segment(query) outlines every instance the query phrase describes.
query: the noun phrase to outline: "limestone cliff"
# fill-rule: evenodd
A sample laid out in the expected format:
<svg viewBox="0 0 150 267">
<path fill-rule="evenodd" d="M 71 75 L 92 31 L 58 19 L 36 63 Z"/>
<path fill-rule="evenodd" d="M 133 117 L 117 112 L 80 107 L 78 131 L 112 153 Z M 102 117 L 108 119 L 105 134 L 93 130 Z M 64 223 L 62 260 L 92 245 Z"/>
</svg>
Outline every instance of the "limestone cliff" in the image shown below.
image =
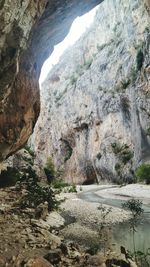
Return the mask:
<svg viewBox="0 0 150 267">
<path fill-rule="evenodd" d="M 70 182 L 80 183 L 107 180 L 132 180 L 134 171 L 140 161 L 146 161 L 150 159 L 150 58 L 149 54 L 150 34 L 150 24 L 149 1 L 137 0 L 113 0 L 105 0 L 99 7 L 93 24 L 89 30 L 80 39 L 73 48 L 70 48 L 62 57 L 59 63 L 50 72 L 41 89 L 41 114 L 35 129 L 33 139 L 35 150 L 37 156 L 36 161 L 37 164 L 44 165 L 48 157 L 52 157 L 58 169 L 63 169 L 66 180 Z"/>
<path fill-rule="evenodd" d="M 32 132 L 39 113 L 40 106 L 39 87 L 38 82 L 41 66 L 48 55 L 52 52 L 54 45 L 62 40 L 69 30 L 71 24 L 75 17 L 82 14 L 101 2 L 101 0 L 84 1 L 74 0 L 70 1 L 38 0 L 12 0 L 0 0 L 0 160 L 4 159 L 24 145 Z"/>
</svg>

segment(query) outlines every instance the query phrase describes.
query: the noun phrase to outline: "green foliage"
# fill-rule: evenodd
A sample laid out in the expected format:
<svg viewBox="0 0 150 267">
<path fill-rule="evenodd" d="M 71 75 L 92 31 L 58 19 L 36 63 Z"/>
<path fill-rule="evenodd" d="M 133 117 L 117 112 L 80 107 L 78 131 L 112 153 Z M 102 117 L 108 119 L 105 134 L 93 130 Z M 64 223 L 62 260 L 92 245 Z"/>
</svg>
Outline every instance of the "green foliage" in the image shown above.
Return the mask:
<svg viewBox="0 0 150 267">
<path fill-rule="evenodd" d="M 55 193 L 54 192 L 50 186 L 41 186 L 38 182 L 38 177 L 35 172 L 31 167 L 29 167 L 23 172 L 17 185 L 16 188 L 19 192 L 21 188 L 25 188 L 27 192 L 25 196 L 23 196 L 20 202 L 20 207 L 23 208 L 36 208 L 37 206 L 46 202 L 48 203 L 48 210 L 50 211 L 58 207 L 59 203 L 56 199 L 55 197 Z"/>
<path fill-rule="evenodd" d="M 128 210 L 132 213 L 132 218 L 133 216 L 134 220 L 138 219 L 143 213 L 144 211 L 142 207 L 142 201 L 138 200 L 140 199 L 133 199 L 135 198 L 131 199 L 122 204 L 122 207 Z M 137 221 L 133 222 L 136 223 L 136 222 Z"/>
<path fill-rule="evenodd" d="M 136 60 L 137 68 L 138 71 L 141 70 L 141 69 L 143 65 L 144 59 L 144 55 L 142 49 L 138 49 L 140 50 L 137 52 Z"/>
<path fill-rule="evenodd" d="M 140 200 L 136 199 L 131 199 L 122 204 L 122 207 L 130 211 L 132 216 L 131 217 L 130 222 L 129 220 L 130 224 L 130 228 L 132 232 L 133 242 L 133 248 L 134 252 L 135 260 L 137 263 L 136 250 L 135 238 L 135 234 L 137 231 L 137 227 L 139 219 L 142 215 L 144 211 L 142 207 L 142 202 Z"/>
<path fill-rule="evenodd" d="M 27 193 L 22 199 L 20 203 L 22 209 L 23 208 L 35 208 L 39 205 L 46 202 L 48 203 L 48 210 L 50 211 L 58 207 L 59 202 L 56 200 L 54 192 L 49 186 L 41 186 L 37 183 L 30 182 L 27 187 Z"/>
<path fill-rule="evenodd" d="M 103 248 L 104 256 L 106 255 L 106 250 L 107 244 L 109 240 L 110 236 L 110 227 L 109 230 L 107 226 L 107 222 L 106 220 L 108 216 L 112 211 L 112 208 L 108 208 L 104 206 L 101 204 L 98 208 L 99 212 L 100 210 L 101 223 L 100 223 L 98 232 L 99 236 L 100 242 Z"/>
<path fill-rule="evenodd" d="M 149 137 L 150 135 L 150 127 L 149 127 L 146 132 Z"/>
<path fill-rule="evenodd" d="M 70 185 L 64 181 L 62 180 L 64 179 L 54 179 L 51 184 L 52 188 L 56 189 L 57 190 L 57 194 L 58 193 L 62 192 L 69 193 L 77 192 L 76 186 L 75 184 L 71 185 Z"/>
<path fill-rule="evenodd" d="M 74 184 L 70 186 L 69 187 L 68 192 L 71 193 L 77 193 L 76 185 Z"/>
<path fill-rule="evenodd" d="M 113 152 L 115 153 L 113 154 L 117 154 L 121 152 L 122 148 L 122 146 L 120 146 L 120 144 L 116 142 L 115 142 L 111 144 Z"/>
<path fill-rule="evenodd" d="M 133 157 L 134 154 L 133 153 L 130 149 L 128 145 L 126 144 L 121 145 L 120 143 L 115 142 L 111 144 L 114 154 L 118 155 L 120 159 L 124 165 L 128 163 Z M 118 170 L 119 168 L 118 169 L 119 165 L 117 164 L 116 163 L 115 169 Z"/>
<path fill-rule="evenodd" d="M 137 178 L 138 178 L 138 180 L 142 182 L 143 181 L 147 182 L 146 183 L 146 184 L 150 184 L 150 164 L 141 164 L 143 165 L 139 166 L 135 173 Z"/>
<path fill-rule="evenodd" d="M 62 189 L 66 187 L 67 185 L 68 187 L 68 183 L 65 182 L 61 179 L 54 179 L 51 184 L 53 188 L 58 189 Z"/>
<path fill-rule="evenodd" d="M 133 152 L 131 150 L 127 149 L 125 150 L 123 150 L 121 154 L 121 159 L 124 164 L 127 164 L 133 157 Z"/>
<path fill-rule="evenodd" d="M 8 187 L 10 186 L 14 186 L 19 179 L 20 178 L 20 174 L 18 170 L 16 168 L 12 167 L 7 167 L 7 169 L 6 170 L 2 170 L 0 174 L 0 188 Z"/>
<path fill-rule="evenodd" d="M 55 166 L 54 165 L 53 161 L 51 157 L 50 156 L 47 160 L 46 164 L 45 165 L 44 170 L 48 180 L 48 182 L 52 182 L 50 181 L 53 180 L 55 178 L 56 174 Z"/>
<path fill-rule="evenodd" d="M 146 267 L 150 267 L 150 248 L 149 248 L 145 251 L 147 252 L 137 251 L 135 252 L 135 256 L 137 260 L 138 264 L 138 266 L 143 267 L 143 266 Z"/>
</svg>

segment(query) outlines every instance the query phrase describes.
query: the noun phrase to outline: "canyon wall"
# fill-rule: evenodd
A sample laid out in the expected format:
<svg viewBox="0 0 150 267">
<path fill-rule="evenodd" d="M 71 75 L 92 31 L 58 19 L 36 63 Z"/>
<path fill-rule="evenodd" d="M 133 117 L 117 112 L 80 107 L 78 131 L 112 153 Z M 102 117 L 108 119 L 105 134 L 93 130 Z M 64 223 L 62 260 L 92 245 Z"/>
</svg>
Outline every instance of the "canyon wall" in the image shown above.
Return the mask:
<svg viewBox="0 0 150 267">
<path fill-rule="evenodd" d="M 35 164 L 43 167 L 47 160 L 51 156 L 57 169 L 63 171 L 64 175 L 66 181 L 76 183 L 87 183 L 105 181 L 132 181 L 135 170 L 140 162 L 149 161 L 150 157 L 150 48 L 150 5 L 149 1 L 137 0 L 105 0 L 99 7 L 93 24 L 74 46 L 69 48 L 64 54 L 57 65 L 51 70 L 41 88 L 41 113 L 32 138 L 32 142 L 36 155 L 36 159 Z"/>
<path fill-rule="evenodd" d="M 0 3 L 0 162 L 23 146 L 27 141 L 32 132 L 40 110 L 40 104 L 39 85 L 38 81 L 42 64 L 48 55 L 52 52 L 54 45 L 63 40 L 68 32 L 72 22 L 76 16 L 81 15 L 89 10 L 102 1 L 100 0 L 90 0 L 86 1 L 72 0 L 73 1 L 65 0 L 58 1 L 50 0 L 16 0 L 12 1 L 8 0 L 1 0 Z"/>
</svg>

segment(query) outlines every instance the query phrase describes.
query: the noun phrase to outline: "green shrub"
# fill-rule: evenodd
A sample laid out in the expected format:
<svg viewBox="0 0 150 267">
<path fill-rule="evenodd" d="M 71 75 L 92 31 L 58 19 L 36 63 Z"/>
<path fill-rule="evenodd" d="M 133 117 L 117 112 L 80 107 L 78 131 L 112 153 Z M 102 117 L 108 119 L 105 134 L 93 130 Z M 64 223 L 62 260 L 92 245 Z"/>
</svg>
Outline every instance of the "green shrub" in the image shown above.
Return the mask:
<svg viewBox="0 0 150 267">
<path fill-rule="evenodd" d="M 23 196 L 20 202 L 20 207 L 23 208 L 36 208 L 37 206 L 46 202 L 48 203 L 48 210 L 50 211 L 58 207 L 59 203 L 56 199 L 55 197 L 55 193 L 54 192 L 50 186 L 43 186 L 38 183 L 38 177 L 34 170 L 30 167 L 28 167 L 28 168 L 24 170 L 17 184 L 16 189 L 18 189 L 18 191 L 21 191 L 21 187 L 22 188 L 26 189 L 27 194 Z"/>
<path fill-rule="evenodd" d="M 77 193 L 76 185 L 74 184 L 70 186 L 68 190 L 69 193 Z"/>
<path fill-rule="evenodd" d="M 146 132 L 149 137 L 150 135 L 150 127 L 149 127 Z"/>
<path fill-rule="evenodd" d="M 56 174 L 55 166 L 54 165 L 53 161 L 51 157 L 50 156 L 47 160 L 46 165 L 45 163 L 44 171 L 47 177 L 48 182 L 50 182 L 55 178 Z"/>
<path fill-rule="evenodd" d="M 7 169 L 6 170 L 2 170 L 2 172 L 0 174 L 0 188 L 8 187 L 10 186 L 14 186 L 19 179 L 20 178 L 20 174 L 18 170 L 16 168 L 12 167 L 7 167 Z"/>
<path fill-rule="evenodd" d="M 76 186 L 75 184 L 71 185 L 70 185 L 61 179 L 57 179 L 53 180 L 51 184 L 52 188 L 56 189 L 57 194 L 58 193 L 63 192 L 68 193 L 72 193 L 77 192 Z"/>
<path fill-rule="evenodd" d="M 52 186 L 53 188 L 58 189 L 62 189 L 67 186 L 68 186 L 68 183 L 65 182 L 61 179 L 55 179 L 54 181 L 53 179 Z"/>
<path fill-rule="evenodd" d="M 127 150 L 122 151 L 121 156 L 122 161 L 125 165 L 126 164 L 133 158 L 133 152 L 131 150 L 127 149 Z"/>
<path fill-rule="evenodd" d="M 143 203 L 138 199 L 135 199 L 133 198 L 129 200 L 122 204 L 122 207 L 130 211 L 131 213 L 131 217 L 129 221 L 131 232 L 132 230 L 133 247 L 134 255 L 136 263 L 137 263 L 136 250 L 136 246 L 135 233 L 137 233 L 137 228 L 139 220 L 142 215 L 144 211 L 142 207 Z"/>
<path fill-rule="evenodd" d="M 113 152 L 115 153 L 113 154 L 117 154 L 120 153 L 121 149 L 122 149 L 119 143 L 115 142 L 111 144 Z"/>
<path fill-rule="evenodd" d="M 30 182 L 27 187 L 27 193 L 22 199 L 20 203 L 21 208 L 35 208 L 39 205 L 46 202 L 48 203 L 48 210 L 50 211 L 58 207 L 59 202 L 56 200 L 54 192 L 49 186 L 41 186 L 37 183 Z"/>
<path fill-rule="evenodd" d="M 127 144 L 122 144 L 122 145 L 119 143 L 115 142 L 111 144 L 114 154 L 118 155 L 120 159 L 123 163 L 124 165 L 128 163 L 133 157 L 134 156 L 133 151 L 132 152 Z M 118 164 L 119 166 L 118 162 L 115 167 L 116 171 L 120 169 L 117 168 L 119 167 Z"/>
<path fill-rule="evenodd" d="M 138 180 L 142 182 L 143 181 L 147 182 L 146 183 L 146 184 L 150 184 L 150 164 L 141 164 L 143 165 L 139 166 L 135 173 L 137 178 L 138 178 Z"/>
</svg>

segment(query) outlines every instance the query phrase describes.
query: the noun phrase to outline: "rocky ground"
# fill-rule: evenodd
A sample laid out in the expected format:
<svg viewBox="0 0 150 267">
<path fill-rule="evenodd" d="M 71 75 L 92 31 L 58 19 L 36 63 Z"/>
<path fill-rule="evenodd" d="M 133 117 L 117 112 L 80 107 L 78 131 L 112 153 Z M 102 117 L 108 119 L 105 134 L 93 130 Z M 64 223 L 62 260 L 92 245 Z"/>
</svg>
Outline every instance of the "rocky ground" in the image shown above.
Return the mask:
<svg viewBox="0 0 150 267">
<path fill-rule="evenodd" d="M 129 213 L 119 208 L 111 207 L 111 211 L 109 206 L 105 205 L 102 206 L 98 203 L 94 203 L 87 202 L 79 198 L 77 194 L 68 194 L 66 201 L 61 204 L 61 208 L 63 209 L 63 215 L 69 223 L 63 228 L 61 232 L 65 238 L 70 239 L 76 240 L 80 245 L 83 245 L 88 248 L 100 243 L 99 233 L 100 229 L 103 224 L 107 224 L 109 226 L 110 234 L 108 242 L 108 248 L 111 249 L 111 225 L 116 223 L 120 223 L 129 219 Z M 88 186 L 87 189 L 82 186 L 83 190 L 88 190 Z M 108 213 L 104 219 L 104 215 L 108 212 Z"/>
<path fill-rule="evenodd" d="M 93 245 L 89 240 L 94 240 L 92 236 L 94 233 L 96 240 L 97 238 L 95 230 L 92 230 L 93 225 L 97 225 L 100 215 L 96 204 L 88 204 L 81 200 L 77 200 L 76 194 L 62 194 L 60 198 L 67 197 L 67 200 L 61 204 L 61 210 L 57 212 L 46 213 L 46 206 L 43 205 L 43 213 L 41 214 L 41 218 L 37 218 L 36 215 L 38 209 L 20 209 L 19 202 L 23 192 L 18 192 L 15 187 L 8 187 L 10 188 L 0 189 L 0 263 L 0 267 L 20 267 L 24 266 L 28 267 L 69 266 L 99 266 L 103 267 L 114 266 L 136 266 L 130 260 L 126 261 L 124 255 L 120 256 L 116 255 L 109 250 L 109 253 L 104 257 L 104 253 L 93 255 L 89 248 Z M 70 237 L 69 232 L 73 234 L 72 239 L 79 241 L 80 241 L 85 239 L 84 246 L 87 241 L 87 248 L 78 245 L 80 242 L 69 241 Z M 73 237 L 75 233 L 81 236 L 79 240 Z M 119 263 L 116 265 L 112 265 L 114 261 Z M 118 211 L 118 219 L 120 210 L 119 212 L 116 208 L 116 215 Z M 126 213 L 124 219 L 127 219 Z M 120 265 L 123 263 L 128 265 Z"/>
</svg>

